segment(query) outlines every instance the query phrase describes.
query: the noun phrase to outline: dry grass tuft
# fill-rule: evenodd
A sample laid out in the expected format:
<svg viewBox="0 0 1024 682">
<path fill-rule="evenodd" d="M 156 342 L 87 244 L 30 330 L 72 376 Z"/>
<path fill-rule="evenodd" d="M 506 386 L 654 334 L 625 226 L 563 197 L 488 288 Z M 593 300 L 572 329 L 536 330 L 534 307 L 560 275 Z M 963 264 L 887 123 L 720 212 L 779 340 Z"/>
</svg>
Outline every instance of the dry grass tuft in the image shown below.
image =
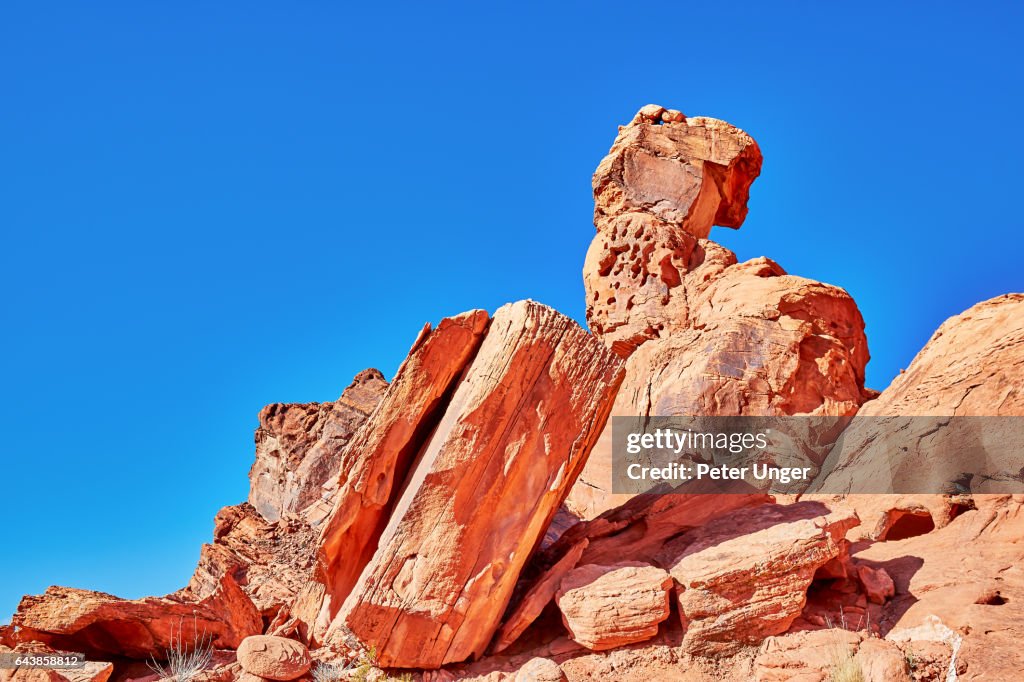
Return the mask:
<svg viewBox="0 0 1024 682">
<path fill-rule="evenodd" d="M 172 631 L 170 648 L 166 650 L 166 664 L 162 664 L 154 657 L 148 662 L 148 666 L 163 680 L 172 680 L 176 682 L 190 682 L 196 675 L 210 666 L 213 659 L 213 638 L 204 631 L 200 634 L 194 621 L 191 637 L 185 638 L 183 623 L 179 623 L 177 635 Z"/>
</svg>

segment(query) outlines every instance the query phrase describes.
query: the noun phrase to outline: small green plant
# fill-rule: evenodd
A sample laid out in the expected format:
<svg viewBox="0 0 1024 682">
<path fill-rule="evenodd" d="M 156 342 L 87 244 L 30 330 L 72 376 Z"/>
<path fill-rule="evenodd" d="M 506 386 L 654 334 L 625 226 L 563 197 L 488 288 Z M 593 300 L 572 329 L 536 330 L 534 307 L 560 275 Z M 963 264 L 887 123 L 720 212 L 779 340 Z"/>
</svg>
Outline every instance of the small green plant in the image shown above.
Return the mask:
<svg viewBox="0 0 1024 682">
<path fill-rule="evenodd" d="M 368 682 L 372 679 L 371 675 L 377 670 L 377 655 L 376 648 L 372 646 L 360 655 L 357 668 L 356 666 L 351 677 L 352 682 Z"/>
<path fill-rule="evenodd" d="M 154 656 L 148 663 L 149 668 L 164 680 L 173 680 L 177 682 L 190 682 L 197 674 L 210 666 L 213 659 L 213 638 L 204 631 L 200 635 L 195 620 L 193 626 L 193 632 L 190 638 L 185 637 L 183 631 L 183 623 L 179 623 L 177 634 L 172 629 L 169 648 L 165 650 L 166 664 L 161 664 Z"/>
<path fill-rule="evenodd" d="M 912 671 L 916 671 L 918 662 L 915 654 L 913 650 L 908 647 L 904 652 L 904 656 L 909 670 Z"/>
</svg>

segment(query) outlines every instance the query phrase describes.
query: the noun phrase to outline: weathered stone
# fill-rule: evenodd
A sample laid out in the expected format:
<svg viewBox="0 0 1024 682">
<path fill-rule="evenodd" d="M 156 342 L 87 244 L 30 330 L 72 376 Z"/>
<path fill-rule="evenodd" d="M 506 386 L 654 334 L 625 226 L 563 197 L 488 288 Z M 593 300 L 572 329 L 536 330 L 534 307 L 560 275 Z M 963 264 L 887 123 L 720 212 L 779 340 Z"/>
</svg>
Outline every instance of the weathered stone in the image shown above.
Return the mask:
<svg viewBox="0 0 1024 682">
<path fill-rule="evenodd" d="M 224 575 L 230 575 L 250 597 L 263 618 L 272 619 L 289 604 L 307 581 L 312 562 L 315 533 L 301 518 L 291 517 L 273 523 L 267 522 L 249 503 L 221 509 L 215 518 L 213 542 L 202 546 L 199 563 L 186 590 L 196 599 L 204 599 L 215 593 Z"/>
<path fill-rule="evenodd" d="M 336 402 L 297 404 L 271 404 L 261 409 L 256 436 L 256 458 L 251 470 L 249 502 L 268 521 L 277 521 L 283 514 L 297 514 L 321 498 L 323 485 L 337 473 L 342 448 L 376 406 L 387 387 L 387 382 L 377 369 L 368 369 L 358 374 Z"/>
<path fill-rule="evenodd" d="M 249 636 L 242 641 L 237 650 L 238 661 L 245 672 L 270 680 L 285 681 L 293 680 L 300 677 L 309 671 L 311 663 L 309 652 L 305 645 L 292 639 L 265 635 Z"/>
<path fill-rule="evenodd" d="M 163 598 L 149 597 L 137 600 L 124 600 L 104 593 L 51 586 L 44 595 L 24 597 L 12 619 L 12 623 L 17 629 L 15 636 L 20 642 L 37 641 L 57 649 L 82 652 L 94 657 L 115 656 L 144 659 L 154 656 L 160 657 L 184 631 L 208 635 L 217 648 L 236 648 L 243 638 L 261 632 L 262 622 L 254 605 L 230 575 L 224 575 L 215 593 L 199 601 L 188 600 L 188 594 L 173 594 Z"/>
<path fill-rule="evenodd" d="M 417 454 L 444 411 L 448 397 L 482 342 L 490 319 L 485 311 L 477 310 L 444 320 L 434 329 L 426 326 L 414 344 L 373 416 L 358 433 L 341 455 L 333 508 L 323 524 L 317 547 L 317 562 L 313 580 L 298 602 L 295 615 L 302 623 L 301 629 L 312 642 L 319 642 L 372 556 L 401 486 Z"/>
<path fill-rule="evenodd" d="M 861 564 L 857 569 L 857 578 L 869 600 L 877 604 L 883 604 L 895 594 L 895 589 L 893 581 L 883 568 L 874 568 Z"/>
<path fill-rule="evenodd" d="M 833 465 L 818 489 L 831 492 L 858 491 L 884 491 L 883 484 L 894 490 L 943 491 L 951 481 L 969 480 L 970 491 L 985 493 L 1013 492 L 1018 486 L 1019 471 L 1024 462 L 1015 457 L 1001 462 L 978 457 L 976 448 L 963 445 L 999 437 L 997 424 L 960 420 L 947 427 L 945 416 L 1024 416 L 1024 393 L 1020 389 L 1021 368 L 1024 364 L 1024 294 L 1009 294 L 981 303 L 944 322 L 902 375 L 857 414 L 859 418 L 843 435 L 842 450 L 830 456 Z M 895 460 L 893 451 L 905 453 Z"/>
<path fill-rule="evenodd" d="M 831 512 L 818 503 L 800 503 L 792 505 L 765 505 L 732 512 L 680 537 L 667 545 L 658 562 L 668 568 L 679 587 L 679 609 L 685 632 L 683 646 L 690 654 L 701 655 L 729 654 L 745 644 L 756 644 L 768 636 L 784 632 L 800 614 L 806 601 L 806 594 L 817 569 L 840 554 L 840 547 L 847 530 L 859 522 L 851 510 L 838 510 Z"/>
<path fill-rule="evenodd" d="M 713 224 L 737 228 L 745 217 L 750 185 L 760 172 L 762 158 L 756 142 L 741 130 L 723 121 L 704 117 L 686 118 L 674 125 L 659 125 L 664 109 L 655 116 L 642 113 L 631 124 L 621 129 L 611 149 L 594 174 L 595 222 L 631 211 L 648 212 L 699 238 L 705 238 Z"/>
<path fill-rule="evenodd" d="M 589 541 L 585 538 L 571 547 L 526 593 L 505 620 L 495 638 L 492 651 L 498 654 L 514 642 L 531 623 L 539 616 L 554 597 L 564 577 L 577 565 Z"/>
<path fill-rule="evenodd" d="M 590 564 L 581 566 L 568 573 L 562 581 L 555 598 L 566 626 L 573 640 L 592 650 L 605 650 L 646 640 L 656 635 L 660 623 L 667 619 L 670 613 L 669 597 L 673 582 L 671 576 L 663 569 L 640 562 L 628 561 L 609 566 Z"/>
<path fill-rule="evenodd" d="M 345 624 L 364 643 L 375 648 L 382 666 L 433 668 L 481 654 L 495 632 L 520 571 L 579 472 L 607 416 L 612 397 L 621 380 L 621 361 L 571 320 L 542 305 L 527 301 L 505 306 L 496 313 L 482 345 L 429 441 L 420 453 L 402 498 L 397 502 L 377 550 L 331 628 L 336 637 Z"/>
<path fill-rule="evenodd" d="M 842 289 L 786 274 L 777 263 L 762 257 L 739 264 L 733 252 L 706 239 L 713 224 L 739 228 L 745 216 L 749 187 L 760 168 L 760 152 L 747 134 L 718 120 L 691 118 L 680 124 L 653 125 L 642 116 L 618 135 L 618 139 L 595 173 L 594 183 L 596 236 L 588 252 L 584 270 L 588 324 L 617 353 L 628 358 L 625 380 L 611 412 L 614 416 L 731 415 L 851 415 L 872 394 L 864 389 L 864 369 L 868 356 L 863 320 L 852 298 Z M 612 435 L 609 423 L 566 503 L 570 511 L 587 520 L 626 501 L 630 495 L 612 495 Z M 831 442 L 809 442 L 806 464 L 816 471 Z"/>
<path fill-rule="evenodd" d="M 537 657 L 530 660 L 517 671 L 513 682 L 567 682 L 567 678 L 556 662 L 546 658 Z"/>
</svg>

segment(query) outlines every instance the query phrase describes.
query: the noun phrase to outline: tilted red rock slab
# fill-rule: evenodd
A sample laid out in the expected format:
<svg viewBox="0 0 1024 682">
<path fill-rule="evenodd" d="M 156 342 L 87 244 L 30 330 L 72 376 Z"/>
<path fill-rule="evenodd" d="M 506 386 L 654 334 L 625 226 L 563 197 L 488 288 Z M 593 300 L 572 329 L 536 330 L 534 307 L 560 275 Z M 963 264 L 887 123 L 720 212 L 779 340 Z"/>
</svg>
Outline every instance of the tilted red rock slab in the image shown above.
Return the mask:
<svg viewBox="0 0 1024 682">
<path fill-rule="evenodd" d="M 428 324 L 418 337 L 376 410 L 343 451 L 337 477 L 337 492 L 332 510 L 324 522 L 318 538 L 314 577 L 293 608 L 295 616 L 303 623 L 302 630 L 313 644 L 322 641 L 327 628 L 372 556 L 391 509 L 416 454 L 436 424 L 452 389 L 481 344 L 489 322 L 486 311 L 476 310 L 442 320 L 434 330 Z"/>
<path fill-rule="evenodd" d="M 329 632 L 328 639 L 342 636 L 344 626 L 366 644 L 374 647 L 383 666 L 431 668 L 482 654 L 496 629 L 522 567 L 537 544 L 576 477 L 607 416 L 612 397 L 622 378 L 621 361 L 570 319 L 542 305 L 527 301 L 505 306 L 496 313 L 482 345 L 417 462 L 373 557 Z"/>
<path fill-rule="evenodd" d="M 164 598 L 150 597 L 137 600 L 125 600 L 103 593 L 52 586 L 42 595 L 24 597 L 12 619 L 17 641 L 37 641 L 65 651 L 77 651 L 99 657 L 111 655 L 142 659 L 155 656 L 161 659 L 176 638 L 194 633 L 210 637 L 215 648 L 236 648 L 245 637 L 261 632 L 263 623 L 253 603 L 229 575 L 225 575 L 213 595 L 198 601 L 190 601 L 175 593 Z"/>
</svg>

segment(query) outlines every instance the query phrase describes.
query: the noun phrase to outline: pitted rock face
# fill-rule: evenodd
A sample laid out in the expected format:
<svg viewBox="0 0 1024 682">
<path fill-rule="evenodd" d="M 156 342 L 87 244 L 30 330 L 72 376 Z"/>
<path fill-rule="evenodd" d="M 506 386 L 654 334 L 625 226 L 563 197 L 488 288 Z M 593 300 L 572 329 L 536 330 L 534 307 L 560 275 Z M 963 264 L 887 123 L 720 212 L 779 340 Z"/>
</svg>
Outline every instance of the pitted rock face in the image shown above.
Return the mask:
<svg viewBox="0 0 1024 682">
<path fill-rule="evenodd" d="M 869 357 L 863 319 L 853 299 L 841 288 L 790 275 L 777 263 L 763 256 L 740 264 L 733 252 L 707 238 L 713 225 L 739 228 L 746 215 L 749 190 L 761 167 L 760 151 L 751 136 L 726 122 L 700 117 L 667 123 L 662 107 L 648 106 L 627 126 L 621 128 L 608 156 L 600 164 L 594 177 L 596 235 L 588 251 L 583 271 L 589 328 L 615 353 L 628 359 L 625 378 L 612 410 L 612 416 L 735 415 L 852 415 L 871 394 L 864 389 L 864 369 Z M 611 427 L 600 438 L 566 505 L 575 515 L 591 519 L 628 498 L 611 494 Z"/>
</svg>

